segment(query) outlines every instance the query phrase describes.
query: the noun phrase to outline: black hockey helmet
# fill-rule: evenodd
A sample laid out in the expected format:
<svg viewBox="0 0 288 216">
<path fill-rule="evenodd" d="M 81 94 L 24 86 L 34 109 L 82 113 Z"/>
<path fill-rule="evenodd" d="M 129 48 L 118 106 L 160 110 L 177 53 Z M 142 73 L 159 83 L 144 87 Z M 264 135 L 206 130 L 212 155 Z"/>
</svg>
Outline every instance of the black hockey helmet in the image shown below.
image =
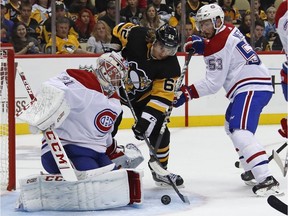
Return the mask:
<svg viewBox="0 0 288 216">
<path fill-rule="evenodd" d="M 167 24 L 164 24 L 156 30 L 156 40 L 161 42 L 164 45 L 168 47 L 178 47 L 180 42 L 180 39 L 178 31 L 176 28 Z"/>
</svg>

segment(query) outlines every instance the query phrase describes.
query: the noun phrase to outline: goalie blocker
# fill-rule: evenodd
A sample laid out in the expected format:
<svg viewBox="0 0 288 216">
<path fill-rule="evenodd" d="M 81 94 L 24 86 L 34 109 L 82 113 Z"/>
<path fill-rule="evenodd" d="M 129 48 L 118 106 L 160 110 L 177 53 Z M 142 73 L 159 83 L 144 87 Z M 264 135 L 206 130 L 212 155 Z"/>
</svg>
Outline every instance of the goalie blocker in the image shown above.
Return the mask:
<svg viewBox="0 0 288 216">
<path fill-rule="evenodd" d="M 93 177 L 78 181 L 72 182 L 65 181 L 61 175 L 36 175 L 20 180 L 21 193 L 15 209 L 21 211 L 39 211 L 44 210 L 67 211 L 86 211 L 106 209 L 114 208 L 124 206 L 131 204 L 141 204 L 143 200 L 142 183 L 143 171 L 140 171 L 132 169 L 128 170 L 121 169 L 121 170 L 110 171 Z"/>
</svg>

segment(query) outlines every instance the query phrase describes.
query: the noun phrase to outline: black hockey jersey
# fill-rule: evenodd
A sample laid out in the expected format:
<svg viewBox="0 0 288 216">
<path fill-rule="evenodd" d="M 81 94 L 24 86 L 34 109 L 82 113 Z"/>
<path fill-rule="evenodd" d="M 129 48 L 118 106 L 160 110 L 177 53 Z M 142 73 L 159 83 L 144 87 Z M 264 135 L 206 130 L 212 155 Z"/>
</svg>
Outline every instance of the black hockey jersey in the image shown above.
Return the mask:
<svg viewBox="0 0 288 216">
<path fill-rule="evenodd" d="M 128 80 L 126 82 L 126 91 L 128 92 L 129 98 L 136 112 L 140 110 L 147 112 L 156 117 L 156 118 L 164 113 L 172 103 L 174 96 L 174 90 L 176 82 L 180 75 L 180 66 L 176 55 L 174 56 L 170 56 L 163 60 L 156 60 L 152 58 L 150 53 L 151 51 L 152 43 L 147 41 L 148 33 L 148 28 L 138 26 L 131 23 L 123 23 L 116 26 L 113 30 L 113 36 L 112 43 L 118 42 L 122 47 L 122 54 L 125 59 L 128 60 L 129 64 Z M 120 88 L 121 99 L 122 103 L 126 104 L 126 98 L 124 93 Z"/>
</svg>

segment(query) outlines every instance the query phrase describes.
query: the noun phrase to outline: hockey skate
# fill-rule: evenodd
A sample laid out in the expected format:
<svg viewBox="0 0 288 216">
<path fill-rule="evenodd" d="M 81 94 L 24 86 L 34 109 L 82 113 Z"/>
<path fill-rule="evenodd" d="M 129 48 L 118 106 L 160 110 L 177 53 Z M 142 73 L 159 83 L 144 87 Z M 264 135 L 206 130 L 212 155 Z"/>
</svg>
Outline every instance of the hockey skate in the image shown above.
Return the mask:
<svg viewBox="0 0 288 216">
<path fill-rule="evenodd" d="M 241 174 L 241 178 L 244 182 L 245 184 L 251 186 L 255 186 L 257 183 L 252 172 L 250 171 L 245 171 L 245 172 Z"/>
<path fill-rule="evenodd" d="M 283 193 L 283 192 L 280 191 L 279 186 L 279 182 L 272 176 L 268 176 L 264 181 L 256 185 L 252 188 L 252 191 L 258 196 L 264 196 L 275 195 L 279 195 Z"/>
<path fill-rule="evenodd" d="M 165 186 L 170 186 L 171 183 L 170 183 L 169 179 L 165 176 L 158 175 L 148 164 L 149 167 L 151 171 L 153 179 L 154 179 L 156 185 L 158 186 L 167 187 Z M 183 182 L 184 184 L 184 181 L 180 175 L 175 175 L 177 174 L 170 173 L 169 175 L 172 182 L 174 182 L 177 187 L 184 187 Z"/>
</svg>

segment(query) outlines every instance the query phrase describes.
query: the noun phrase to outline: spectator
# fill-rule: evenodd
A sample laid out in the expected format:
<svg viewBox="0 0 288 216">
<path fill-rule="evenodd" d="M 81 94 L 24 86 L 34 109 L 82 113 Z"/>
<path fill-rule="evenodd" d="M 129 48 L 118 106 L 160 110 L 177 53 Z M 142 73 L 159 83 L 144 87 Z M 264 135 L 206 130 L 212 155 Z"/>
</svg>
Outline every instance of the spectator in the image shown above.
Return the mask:
<svg viewBox="0 0 288 216">
<path fill-rule="evenodd" d="M 239 24 L 241 21 L 241 16 L 238 10 L 234 5 L 236 0 L 218 0 L 218 3 L 220 7 L 221 7 L 224 12 L 224 15 L 227 16 L 231 17 L 233 25 L 234 24 Z"/>
<path fill-rule="evenodd" d="M 185 42 L 186 40 L 189 36 L 190 36 L 196 32 L 194 30 L 197 28 L 193 27 L 193 25 L 190 21 L 189 19 L 188 19 L 185 25 Z"/>
<path fill-rule="evenodd" d="M 189 18 L 192 24 L 194 22 L 195 24 L 195 18 L 196 14 L 200 7 L 204 6 L 204 4 L 199 0 L 187 0 L 186 5 L 186 18 Z M 193 17 L 194 21 L 192 19 Z"/>
<path fill-rule="evenodd" d="M 143 14 L 146 9 L 148 4 L 147 0 L 138 0 L 138 6 L 141 12 L 142 12 Z M 121 0 L 121 8 L 125 8 L 127 5 L 127 0 Z"/>
<path fill-rule="evenodd" d="M 106 0 L 94 0 L 95 4 L 96 5 L 94 5 L 97 16 L 97 19 L 94 21 L 96 21 L 100 18 L 104 16 L 106 14 L 107 4 L 108 1 Z"/>
<path fill-rule="evenodd" d="M 15 54 L 38 54 L 40 51 L 40 49 L 38 41 L 34 38 L 28 35 L 27 28 L 25 24 L 21 22 L 19 22 L 14 24 L 11 38 L 11 42 L 13 45 L 15 52 Z"/>
<path fill-rule="evenodd" d="M 274 5 L 275 1 L 276 0 L 260 0 L 260 3 L 263 10 L 266 11 L 269 7 Z"/>
<path fill-rule="evenodd" d="M 276 35 L 275 33 L 275 38 L 272 44 L 272 50 L 274 51 L 279 50 L 277 51 L 282 51 L 283 49 L 282 41 L 281 40 L 278 33 Z"/>
<path fill-rule="evenodd" d="M 5 18 L 6 7 L 4 3 L 2 2 L 0 6 L 1 12 L 0 16 L 1 22 L 1 41 L 2 43 L 6 43 L 9 42 L 10 37 L 12 33 L 12 29 L 14 24 L 11 20 Z"/>
<path fill-rule="evenodd" d="M 168 23 L 169 20 L 172 15 L 173 9 L 169 8 L 166 4 L 162 4 L 161 1 L 161 0 L 152 0 L 152 4 L 154 5 L 161 20 L 163 20 L 163 21 Z"/>
<path fill-rule="evenodd" d="M 15 0 L 10 0 L 9 2 L 5 4 L 6 8 L 5 18 L 9 20 L 11 20 L 17 17 L 20 13 L 19 9 L 20 7 L 21 1 Z"/>
<path fill-rule="evenodd" d="M 250 33 L 251 22 L 251 18 L 250 11 L 249 13 L 245 13 L 243 16 L 240 24 L 239 27 L 240 32 L 245 36 L 248 33 Z"/>
<path fill-rule="evenodd" d="M 135 24 L 139 24 L 142 17 L 142 12 L 141 12 L 139 7 L 138 6 L 138 0 L 127 0 L 127 6 L 120 10 L 120 15 L 124 23 L 125 22 L 131 22 Z"/>
<path fill-rule="evenodd" d="M 9 42 L 9 38 L 7 36 L 7 27 L 6 26 L 2 24 L 1 27 L 0 31 L 0 35 L 1 41 L 0 42 L 3 43 L 8 43 Z"/>
<path fill-rule="evenodd" d="M 35 19 L 36 19 L 39 24 L 43 24 L 49 17 L 51 13 L 51 0 L 36 0 L 32 7 L 32 13 L 31 17 Z"/>
<path fill-rule="evenodd" d="M 69 19 L 65 17 L 60 17 L 62 18 L 57 19 L 56 26 L 56 54 L 74 54 L 91 53 L 81 49 L 80 44 L 77 38 L 73 35 L 69 35 L 70 24 L 70 20 Z M 50 39 L 46 46 L 46 53 L 52 53 L 52 38 L 50 38 Z"/>
<path fill-rule="evenodd" d="M 266 20 L 267 18 L 267 16 L 265 12 L 264 13 L 264 9 L 263 11 L 260 6 L 261 6 L 260 0 L 254 0 L 254 4 L 255 12 L 256 19 Z M 251 10 L 247 10 L 246 13 L 249 13 L 250 11 Z M 250 3 L 251 6 L 251 0 L 248 0 Z"/>
<path fill-rule="evenodd" d="M 70 18 L 75 22 L 77 20 L 79 13 L 82 9 L 89 9 L 94 16 L 97 12 L 96 8 L 92 6 L 91 2 L 87 0 L 73 0 L 73 1 L 69 7 Z M 96 21 L 96 18 L 95 19 Z"/>
<path fill-rule="evenodd" d="M 78 17 L 76 21 L 75 22 L 75 29 L 79 36 L 78 39 L 80 43 L 87 42 L 95 25 L 95 20 L 93 15 L 89 9 L 82 9 L 80 12 Z"/>
<path fill-rule="evenodd" d="M 33 18 L 31 16 L 32 10 L 32 6 L 30 2 L 28 1 L 23 1 L 21 4 L 19 9 L 20 13 L 15 19 L 12 19 L 13 23 L 22 22 L 26 25 L 28 34 L 38 40 L 38 43 L 41 44 L 42 37 L 41 36 L 42 33 L 40 32 L 42 31 L 40 26 L 37 21 Z"/>
<path fill-rule="evenodd" d="M 261 20 L 256 20 L 255 23 L 254 35 L 255 39 L 255 46 L 254 50 L 257 51 L 270 51 L 271 49 L 269 44 L 267 40 L 263 35 L 264 29 L 264 22 Z M 251 34 L 250 36 L 249 32 L 248 34 L 246 34 L 245 38 L 250 45 Z"/>
<path fill-rule="evenodd" d="M 181 1 L 178 1 L 175 5 L 175 11 L 174 16 L 173 16 L 170 18 L 168 24 L 169 22 L 169 26 L 170 25 L 177 28 L 178 31 L 181 32 L 180 28 L 181 26 Z"/>
<path fill-rule="evenodd" d="M 100 53 L 98 54 L 114 51 L 116 51 L 120 49 L 120 46 L 117 44 L 111 44 L 111 37 L 112 39 L 111 31 L 110 27 L 103 20 L 99 20 L 96 24 L 92 32 L 90 37 L 87 42 L 87 45 L 86 50 L 90 52 L 96 53 Z"/>
<path fill-rule="evenodd" d="M 227 25 L 227 24 L 234 25 L 233 20 L 231 17 L 232 16 L 226 16 L 225 14 L 224 19 L 224 24 Z"/>
<path fill-rule="evenodd" d="M 268 41 L 274 41 L 277 33 L 276 33 L 275 16 L 276 12 L 276 9 L 273 5 L 266 10 L 267 18 L 268 19 L 264 21 L 265 28 L 264 31 L 264 35 Z"/>
<path fill-rule="evenodd" d="M 114 27 L 115 27 L 116 23 L 116 4 L 114 0 L 109 0 L 107 4 L 107 8 L 106 15 L 100 18 L 100 20 L 102 20 L 106 22 L 111 29 L 111 32 Z"/>
<path fill-rule="evenodd" d="M 143 15 L 143 19 L 140 21 L 140 25 L 144 27 L 149 27 L 147 28 L 155 29 L 155 30 L 161 26 L 165 24 L 165 22 L 159 18 L 157 11 L 154 5 L 152 4 L 151 4 L 147 6 L 146 10 Z"/>
<path fill-rule="evenodd" d="M 42 33 L 43 43 L 47 44 L 48 43 L 51 36 L 51 22 L 52 20 L 50 16 L 44 23 L 42 26 Z M 57 1 L 55 2 L 56 6 L 55 11 L 56 9 L 55 17 L 56 15 L 56 20 L 60 18 L 61 17 L 67 17 L 64 4 L 60 1 Z M 70 22 L 70 26 L 69 33 L 70 35 L 74 35 L 77 39 L 78 38 L 78 34 L 75 30 L 75 24 L 73 20 L 69 18 L 68 18 Z"/>
</svg>

